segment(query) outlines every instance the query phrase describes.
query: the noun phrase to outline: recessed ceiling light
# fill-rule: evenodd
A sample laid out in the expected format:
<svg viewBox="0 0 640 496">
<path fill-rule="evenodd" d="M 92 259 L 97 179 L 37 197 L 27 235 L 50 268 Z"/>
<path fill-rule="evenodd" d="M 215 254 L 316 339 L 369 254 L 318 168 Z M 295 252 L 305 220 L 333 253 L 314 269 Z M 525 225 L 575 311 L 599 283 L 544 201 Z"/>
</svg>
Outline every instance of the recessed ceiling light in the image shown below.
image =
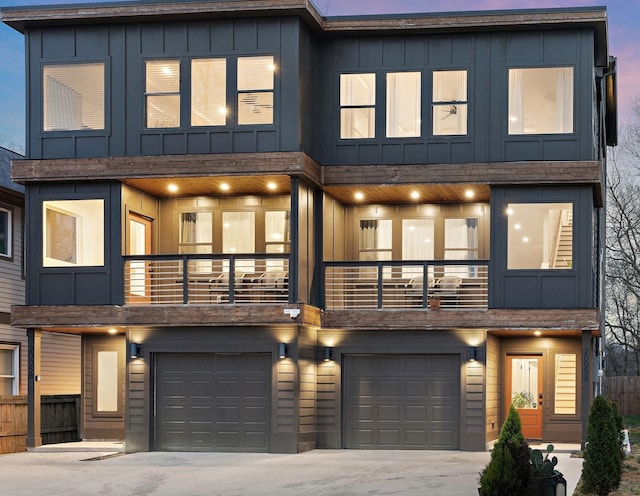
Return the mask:
<svg viewBox="0 0 640 496">
<path fill-rule="evenodd" d="M 412 191 L 410 195 L 412 199 L 414 199 L 415 200 L 420 198 L 420 195 L 418 191 Z"/>
<path fill-rule="evenodd" d="M 228 183 L 221 183 L 220 185 L 220 189 L 223 191 L 229 191 L 230 189 L 230 187 Z"/>
<path fill-rule="evenodd" d="M 526 243 L 529 242 L 529 238 L 528 237 L 524 237 L 523 236 L 522 241 Z"/>
<path fill-rule="evenodd" d="M 270 182 L 267 184 L 267 188 L 272 191 L 276 190 L 277 186 L 274 182 Z"/>
<path fill-rule="evenodd" d="M 538 337 L 542 335 L 542 332 L 540 330 L 536 330 L 535 332 L 534 330 L 534 335 Z"/>
<path fill-rule="evenodd" d="M 471 199 L 469 198 L 473 198 L 475 194 L 474 191 L 470 190 L 466 190 L 465 193 L 465 197 Z"/>
<path fill-rule="evenodd" d="M 108 330 L 108 334 L 113 335 L 117 334 L 117 329 L 113 328 L 109 328 Z"/>
<path fill-rule="evenodd" d="M 357 192 L 354 194 L 354 198 L 357 200 L 363 200 L 364 198 L 364 194 L 361 192 Z"/>
<path fill-rule="evenodd" d="M 178 187 L 176 184 L 172 183 L 168 185 L 167 188 L 169 192 L 174 193 L 178 191 Z"/>
<path fill-rule="evenodd" d="M 514 229 L 516 230 L 520 230 L 521 228 L 521 224 L 517 223 L 514 225 Z"/>
<path fill-rule="evenodd" d="M 508 215 L 513 215 L 514 211 L 512 208 L 507 208 L 506 213 Z"/>
</svg>

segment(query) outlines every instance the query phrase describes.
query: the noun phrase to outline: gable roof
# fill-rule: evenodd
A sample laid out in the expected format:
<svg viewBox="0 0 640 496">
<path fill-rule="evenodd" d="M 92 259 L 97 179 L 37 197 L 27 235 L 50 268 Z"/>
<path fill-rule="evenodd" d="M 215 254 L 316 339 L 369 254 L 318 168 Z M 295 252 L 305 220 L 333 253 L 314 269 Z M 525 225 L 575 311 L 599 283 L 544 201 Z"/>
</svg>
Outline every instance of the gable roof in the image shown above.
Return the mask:
<svg viewBox="0 0 640 496">
<path fill-rule="evenodd" d="M 11 181 L 11 160 L 23 159 L 24 157 L 17 153 L 0 146 L 0 200 L 22 205 L 24 202 L 24 193 L 25 189 L 23 185 Z"/>
</svg>

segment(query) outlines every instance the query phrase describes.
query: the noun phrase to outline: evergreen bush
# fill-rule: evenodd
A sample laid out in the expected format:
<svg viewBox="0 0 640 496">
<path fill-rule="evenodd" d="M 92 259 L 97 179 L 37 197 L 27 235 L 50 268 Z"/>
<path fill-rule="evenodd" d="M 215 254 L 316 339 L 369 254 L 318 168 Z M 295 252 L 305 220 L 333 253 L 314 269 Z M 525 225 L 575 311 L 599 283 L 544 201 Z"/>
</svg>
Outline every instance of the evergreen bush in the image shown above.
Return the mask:
<svg viewBox="0 0 640 496">
<path fill-rule="evenodd" d="M 622 449 L 619 425 L 620 421 L 617 417 L 612 403 L 601 396 L 597 396 L 591 406 L 588 418 L 586 443 L 585 445 L 582 478 L 584 490 L 601 496 L 605 496 L 616 489 L 620 484 L 622 468 Z"/>
<path fill-rule="evenodd" d="M 493 448 L 490 461 L 480 475 L 480 496 L 526 496 L 530 477 L 529 454 L 529 447 L 522 433 L 521 418 L 512 404 L 507 418 L 500 431 L 500 435 Z"/>
</svg>

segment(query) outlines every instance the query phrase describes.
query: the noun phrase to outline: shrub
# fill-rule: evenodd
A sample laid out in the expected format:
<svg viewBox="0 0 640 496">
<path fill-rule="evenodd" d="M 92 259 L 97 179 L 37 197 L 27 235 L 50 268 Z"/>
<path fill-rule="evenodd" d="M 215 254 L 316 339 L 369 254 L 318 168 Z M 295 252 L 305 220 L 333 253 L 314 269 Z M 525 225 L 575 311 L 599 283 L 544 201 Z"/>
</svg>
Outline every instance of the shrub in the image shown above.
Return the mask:
<svg viewBox="0 0 640 496">
<path fill-rule="evenodd" d="M 523 436 L 520 417 L 512 404 L 507 418 L 500 431 L 500 435 L 493 448 L 490 461 L 480 475 L 480 496 L 526 496 L 530 476 L 529 455 L 529 447 Z"/>
<path fill-rule="evenodd" d="M 594 400 L 589 413 L 587 427 L 587 434 L 585 447 L 582 478 L 585 491 L 595 493 L 599 496 L 605 496 L 617 488 L 620 484 L 622 468 L 622 448 L 620 438 L 619 421 L 611 403 L 602 396 L 598 396 Z"/>
</svg>

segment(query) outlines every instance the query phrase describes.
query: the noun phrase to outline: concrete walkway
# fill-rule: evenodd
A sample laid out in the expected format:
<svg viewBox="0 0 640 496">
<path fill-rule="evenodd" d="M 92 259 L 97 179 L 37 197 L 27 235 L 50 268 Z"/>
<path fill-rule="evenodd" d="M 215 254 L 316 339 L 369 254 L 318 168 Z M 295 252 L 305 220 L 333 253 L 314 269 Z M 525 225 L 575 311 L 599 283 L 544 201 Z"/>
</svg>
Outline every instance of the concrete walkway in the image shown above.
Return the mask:
<svg viewBox="0 0 640 496">
<path fill-rule="evenodd" d="M 466 496 L 477 494 L 478 475 L 490 458 L 490 452 L 317 450 L 296 455 L 221 453 L 170 453 L 162 452 L 123 454 L 120 444 L 72 443 L 65 445 L 50 445 L 25 453 L 0 456 L 1 492 L 3 496 L 105 495 L 126 496 L 173 496 L 322 495 L 391 495 Z M 568 494 L 572 494 L 581 472 L 582 460 L 570 457 L 570 453 L 557 453 L 560 470 L 570 484 Z"/>
</svg>

